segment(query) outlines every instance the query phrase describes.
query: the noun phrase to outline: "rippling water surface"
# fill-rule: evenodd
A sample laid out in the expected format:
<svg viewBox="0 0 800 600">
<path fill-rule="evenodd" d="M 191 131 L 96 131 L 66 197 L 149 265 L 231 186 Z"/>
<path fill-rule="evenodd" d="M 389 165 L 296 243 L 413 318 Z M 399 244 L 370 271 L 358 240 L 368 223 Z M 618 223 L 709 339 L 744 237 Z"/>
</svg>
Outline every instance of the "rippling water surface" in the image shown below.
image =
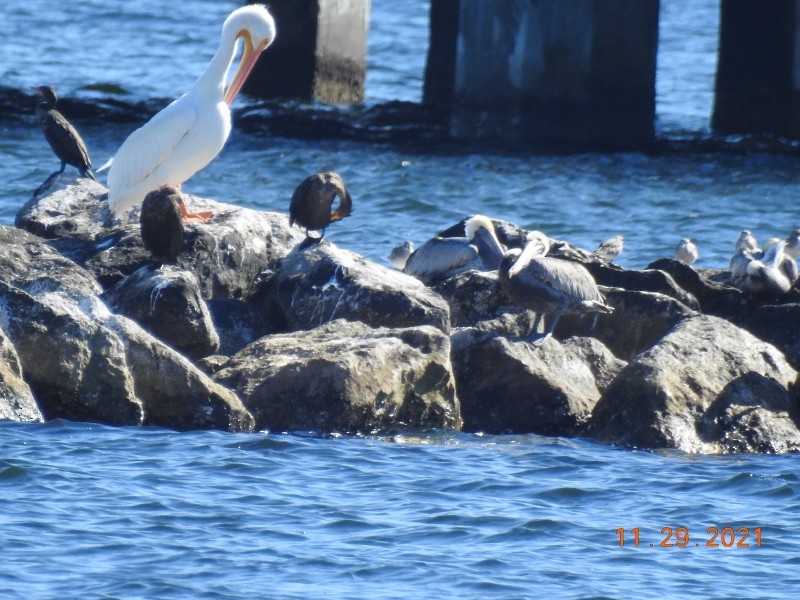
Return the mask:
<svg viewBox="0 0 800 600">
<path fill-rule="evenodd" d="M 157 429 L 114 428 L 57 422 L 46 425 L 0 424 L 0 598 L 168 598 L 311 597 L 350 598 L 463 597 L 471 598 L 614 597 L 794 598 L 798 583 L 798 464 L 795 457 L 703 457 L 622 450 L 578 440 L 436 434 L 380 439 L 324 438 L 267 434 L 176 433 Z M 379 261 L 403 238 L 420 242 L 468 214 L 482 211 L 590 248 L 615 233 L 627 238 L 620 264 L 637 268 L 668 254 L 683 235 L 698 240 L 701 266 L 725 267 L 738 231 L 746 226 L 762 238 L 786 233 L 800 222 L 796 205 L 800 167 L 795 157 L 763 154 L 617 154 L 529 155 L 498 152 L 456 154 L 336 140 L 318 142 L 241 134 L 235 130 L 220 157 L 186 184 L 187 191 L 261 209 L 285 211 L 296 183 L 318 169 L 335 169 L 343 175 L 354 195 L 355 214 L 327 231 L 331 241 Z M 115 88 L 121 99 L 173 98 L 188 88 L 213 53 L 221 21 L 237 3 L 212 0 L 114 2 L 95 0 L 54 4 L 46 0 L 6 1 L 0 21 L 0 75 L 5 86 L 54 85 L 62 95 L 89 98 Z M 708 130 L 715 63 L 717 2 L 663 0 L 658 87 L 659 133 L 678 137 Z M 420 99 L 427 41 L 427 3 L 373 0 L 366 103 Z M 0 223 L 10 224 L 31 191 L 58 165 L 31 119 L 29 124 L 0 123 Z M 134 126 L 81 122 L 79 126 L 97 165 L 109 158 Z M 707 547 L 708 527 L 762 529 L 762 546 L 738 547 Z M 660 547 L 663 527 L 685 527 L 690 536 L 687 547 Z M 626 529 L 626 545 L 620 548 L 617 528 Z M 640 546 L 632 547 L 633 528 L 639 528 Z"/>
</svg>

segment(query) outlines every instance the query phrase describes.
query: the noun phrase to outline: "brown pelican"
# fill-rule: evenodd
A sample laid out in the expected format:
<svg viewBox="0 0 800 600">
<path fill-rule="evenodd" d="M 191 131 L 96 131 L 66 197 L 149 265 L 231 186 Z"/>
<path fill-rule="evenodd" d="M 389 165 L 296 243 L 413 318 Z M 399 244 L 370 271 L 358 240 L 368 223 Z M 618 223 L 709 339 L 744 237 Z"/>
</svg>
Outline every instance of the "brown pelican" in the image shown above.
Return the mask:
<svg viewBox="0 0 800 600">
<path fill-rule="evenodd" d="M 756 239 L 749 230 L 742 230 L 740 235 L 735 244 L 735 251 L 738 252 L 741 250 L 748 251 L 754 251 L 758 249 L 758 243 Z"/>
<path fill-rule="evenodd" d="M 789 291 L 798 277 L 798 269 L 796 261 L 788 255 L 785 250 L 787 244 L 787 240 L 782 240 L 769 248 L 762 258 L 757 258 L 749 261 L 744 267 L 744 275 L 741 274 L 741 265 L 734 281 L 742 290 L 751 295 L 771 298 L 780 297 Z"/>
<path fill-rule="evenodd" d="M 498 268 L 503 255 L 503 249 L 494 232 L 494 228 L 490 219 L 482 215 L 475 215 L 465 222 L 466 237 L 443 237 L 437 236 L 427 241 L 410 255 L 403 270 L 427 283 L 443 280 L 464 271 L 485 269 L 494 270 Z"/>
<path fill-rule="evenodd" d="M 96 179 L 91 170 L 91 161 L 86 146 L 78 132 L 56 108 L 58 99 L 55 90 L 48 86 L 41 86 L 33 88 L 42 99 L 36 106 L 36 114 L 39 125 L 53 151 L 61 162 L 60 170 L 51 174 L 37 191 L 37 194 L 51 183 L 53 179 L 63 173 L 67 164 L 77 168 L 81 176 Z"/>
<path fill-rule="evenodd" d="M 610 263 L 621 254 L 624 246 L 624 238 L 621 236 L 615 236 L 602 242 L 598 247 L 593 255 L 599 259 Z"/>
<path fill-rule="evenodd" d="M 260 5 L 250 5 L 234 10 L 224 22 L 219 46 L 209 65 L 187 93 L 170 104 L 127 138 L 113 158 L 108 176 L 109 206 L 118 215 L 141 203 L 148 192 L 163 186 L 179 187 L 194 174 L 213 160 L 224 146 L 231 130 L 230 105 L 241 88 L 260 54 L 275 38 L 275 23 L 265 7 Z M 243 39 L 244 47 L 240 64 L 229 86 L 225 89 L 226 78 L 239 39 Z M 205 222 L 213 215 L 209 212 L 190 214 L 181 201 L 180 206 L 185 219 Z"/>
<path fill-rule="evenodd" d="M 352 202 L 351 197 L 341 177 L 336 172 L 320 172 L 308 177 L 299 184 L 294 192 L 290 202 L 289 214 L 291 227 L 295 222 L 306 229 L 307 240 L 320 241 L 324 236 L 325 230 L 330 223 L 338 221 L 350 215 L 352 211 Z M 309 230 L 322 230 L 319 238 L 310 237 Z M 333 201 L 337 195 L 339 199 L 339 204 L 335 211 L 331 212 Z"/>
<path fill-rule="evenodd" d="M 675 249 L 675 259 L 685 264 L 690 265 L 694 263 L 698 259 L 699 253 L 696 245 L 690 238 L 682 238 Z"/>
<path fill-rule="evenodd" d="M 407 240 L 402 244 L 397 246 L 392 249 L 389 255 L 390 262 L 398 269 L 403 270 L 407 262 L 409 257 L 414 251 L 413 241 Z"/>
<path fill-rule="evenodd" d="M 614 309 L 607 305 L 592 276 L 583 265 L 572 261 L 545 256 L 549 249 L 549 239 L 540 232 L 535 231 L 528 234 L 528 242 L 523 250 L 511 249 L 503 258 L 498 273 L 501 287 L 510 300 L 517 305 L 535 311 L 537 315 L 534 332 L 538 329 L 538 324 L 544 314 L 553 315 L 553 320 L 543 335 L 534 342 L 539 344 L 551 335 L 562 314 L 596 312 L 611 313 Z"/>
<path fill-rule="evenodd" d="M 153 256 L 156 261 L 174 263 L 183 246 L 184 236 L 184 227 L 180 207 L 182 199 L 180 191 L 175 188 L 163 187 L 147 193 L 143 201 L 140 216 L 140 222 L 141 236 L 145 247 Z"/>
</svg>

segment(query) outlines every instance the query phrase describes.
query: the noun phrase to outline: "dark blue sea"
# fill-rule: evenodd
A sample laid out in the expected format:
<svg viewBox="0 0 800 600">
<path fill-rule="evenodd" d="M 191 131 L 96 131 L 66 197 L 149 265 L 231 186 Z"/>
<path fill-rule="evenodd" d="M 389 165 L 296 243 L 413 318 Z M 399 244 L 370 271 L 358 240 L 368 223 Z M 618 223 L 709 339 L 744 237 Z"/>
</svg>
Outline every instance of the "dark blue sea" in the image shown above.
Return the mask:
<svg viewBox="0 0 800 600">
<path fill-rule="evenodd" d="M 1 422 L 0 427 L 0 598 L 544 598 L 796 598 L 800 579 L 800 460 L 795 456 L 705 456 L 620 449 L 579 439 L 439 433 L 369 438 L 270 433 L 239 435 L 57 422 L 36 425 Z M 612 235 L 624 235 L 627 246 L 617 262 L 636 269 L 671 253 L 682 236 L 698 241 L 701 267 L 726 267 L 740 229 L 749 228 L 761 239 L 784 235 L 799 225 L 800 159 L 790 153 L 708 152 L 543 154 L 470 149 L 460 152 L 332 139 L 313 141 L 243 133 L 235 130 L 219 158 L 183 186 L 189 192 L 264 210 L 286 211 L 295 185 L 307 175 L 326 168 L 340 172 L 354 195 L 354 215 L 326 233 L 331 241 L 387 265 L 388 250 L 404 239 L 420 242 L 471 213 L 482 212 L 590 248 Z M 176 98 L 192 84 L 216 49 L 219 27 L 237 1 L 6 0 L 0 10 L 0 82 L 8 88 L 52 84 L 62 96 L 90 101 L 114 88 L 123 102 Z M 683 140 L 710 135 L 718 8 L 715 0 L 663 0 L 657 88 L 658 132 L 662 139 Z M 427 3 L 423 0 L 372 0 L 366 107 L 394 100 L 420 101 L 427 45 Z M 19 109 L 32 118 L 0 122 L 0 223 L 11 224 L 19 208 L 57 163 L 35 125 L 33 100 Z M 111 156 L 135 125 L 77 122 L 97 166 Z"/>
</svg>

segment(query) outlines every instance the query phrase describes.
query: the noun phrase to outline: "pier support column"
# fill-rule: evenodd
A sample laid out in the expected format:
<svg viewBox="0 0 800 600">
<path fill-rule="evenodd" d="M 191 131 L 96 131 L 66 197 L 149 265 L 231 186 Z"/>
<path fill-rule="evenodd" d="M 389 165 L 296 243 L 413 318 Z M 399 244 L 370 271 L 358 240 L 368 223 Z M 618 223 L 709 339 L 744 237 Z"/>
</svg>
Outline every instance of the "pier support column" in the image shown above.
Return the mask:
<svg viewBox="0 0 800 600">
<path fill-rule="evenodd" d="M 659 0 L 460 0 L 457 39 L 452 68 L 454 73 L 451 133 L 459 138 L 492 138 L 553 144 L 611 147 L 640 147 L 654 141 L 655 85 Z M 426 102 L 433 103 L 435 98 L 431 82 L 426 80 Z M 431 31 L 434 38 L 447 32 Z"/>
<path fill-rule="evenodd" d="M 722 0 L 719 50 L 714 111 L 712 125 L 715 132 L 720 134 L 767 133 L 796 137 L 800 132 L 800 103 L 797 98 L 800 85 L 800 60 L 798 42 L 799 33 L 797 0 L 770 0 L 766 2 L 753 2 L 749 0 Z"/>
<path fill-rule="evenodd" d="M 247 82 L 243 91 L 251 95 L 263 98 L 289 98 L 318 101 L 331 104 L 348 104 L 363 101 L 366 69 L 366 44 L 371 0 L 269 0 L 268 7 L 275 20 L 277 32 L 276 39 L 270 48 L 262 55 Z"/>
</svg>

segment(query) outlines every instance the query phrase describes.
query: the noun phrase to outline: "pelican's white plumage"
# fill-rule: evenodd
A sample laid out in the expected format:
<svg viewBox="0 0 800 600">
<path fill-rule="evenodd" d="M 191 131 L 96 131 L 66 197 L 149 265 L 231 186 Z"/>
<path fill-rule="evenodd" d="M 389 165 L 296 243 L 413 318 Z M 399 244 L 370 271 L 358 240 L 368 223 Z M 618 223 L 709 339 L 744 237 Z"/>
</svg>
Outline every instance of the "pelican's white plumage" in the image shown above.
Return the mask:
<svg viewBox="0 0 800 600">
<path fill-rule="evenodd" d="M 164 186 L 179 186 L 214 159 L 226 142 L 231 129 L 229 105 L 236 96 L 261 52 L 273 42 L 275 35 L 275 24 L 267 9 L 260 5 L 250 5 L 233 11 L 224 22 L 219 47 L 207 68 L 187 93 L 170 104 L 127 138 L 115 155 L 107 178 L 110 208 L 117 214 L 121 214 L 142 202 L 148 192 Z M 235 54 L 237 42 L 241 38 L 245 42 L 240 64 L 226 91 L 225 87 L 227 75 Z"/>
</svg>

